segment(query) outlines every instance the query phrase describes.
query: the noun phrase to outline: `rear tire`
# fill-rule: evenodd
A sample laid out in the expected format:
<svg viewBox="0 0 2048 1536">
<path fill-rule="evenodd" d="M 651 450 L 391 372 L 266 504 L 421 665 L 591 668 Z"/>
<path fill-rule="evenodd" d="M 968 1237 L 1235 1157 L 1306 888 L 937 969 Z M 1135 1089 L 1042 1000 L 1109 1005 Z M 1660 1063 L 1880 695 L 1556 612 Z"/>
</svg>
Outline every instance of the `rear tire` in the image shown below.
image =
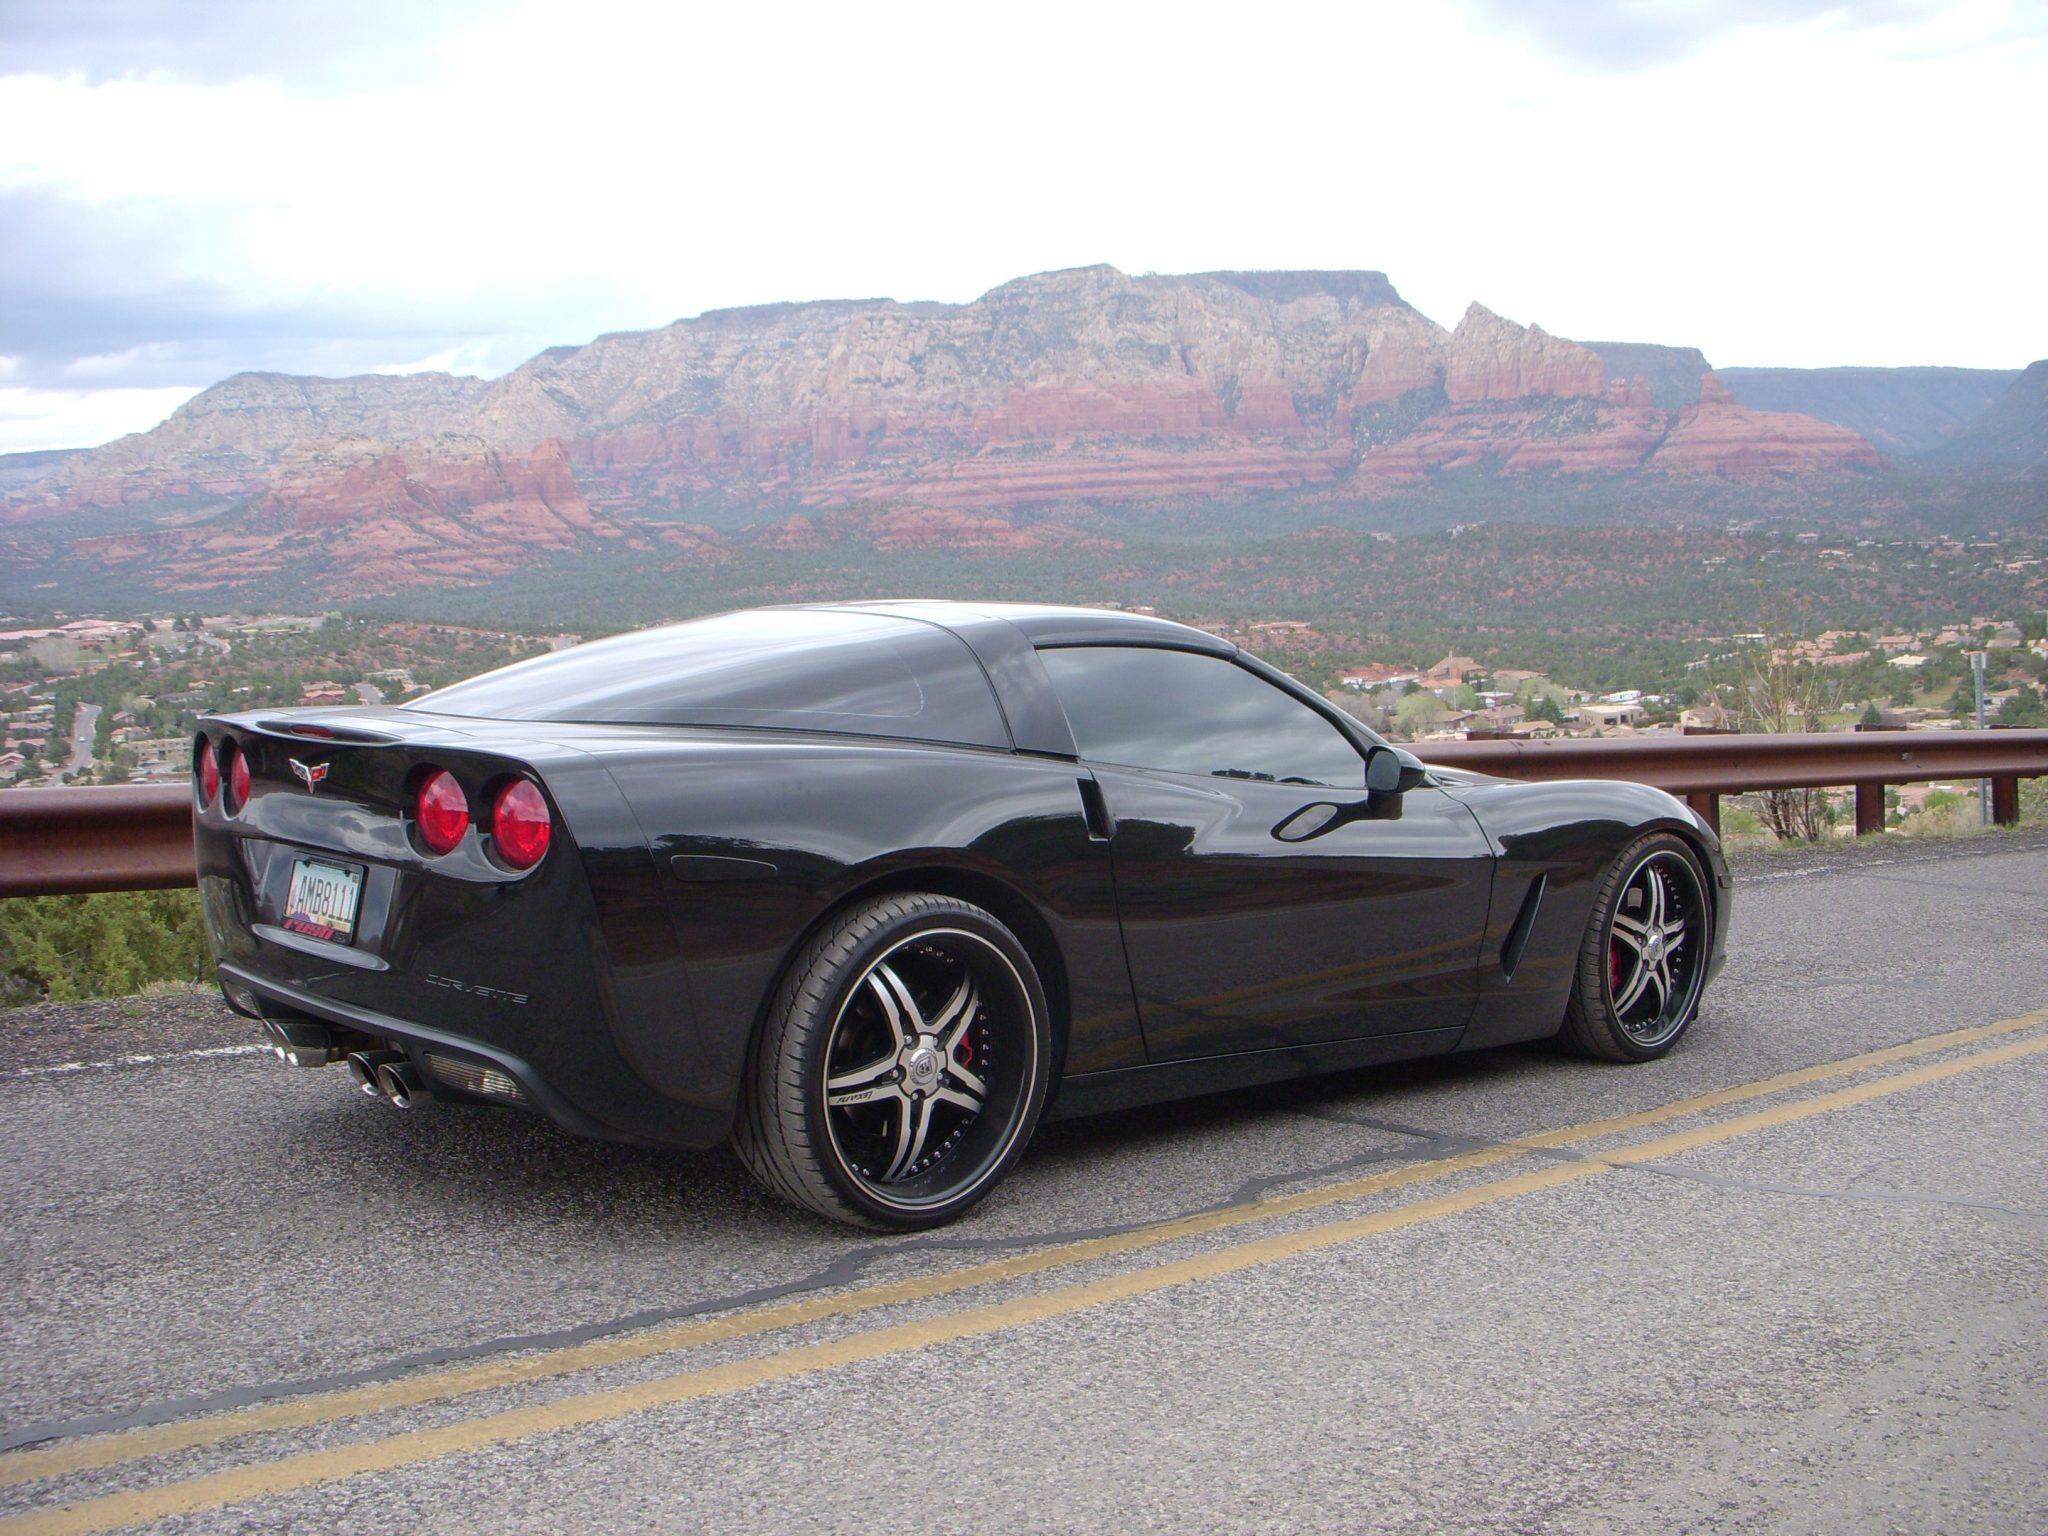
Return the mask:
<svg viewBox="0 0 2048 1536">
<path fill-rule="evenodd" d="M 1688 844 L 1671 833 L 1652 833 L 1626 847 L 1602 882 L 1581 948 L 1560 1042 L 1581 1054 L 1614 1061 L 1641 1062 L 1670 1052 L 1696 1016 L 1705 978 L 1711 932 L 1708 886 L 1701 862 Z"/>
<path fill-rule="evenodd" d="M 806 945 L 785 977 L 752 1052 L 732 1136 L 734 1152 L 757 1181 L 789 1201 L 840 1221 L 891 1229 L 926 1229 L 953 1220 L 985 1196 L 1021 1154 L 1044 1106 L 1050 1061 L 1048 1011 L 1037 973 L 1021 943 L 995 917 L 971 904 L 931 893 L 881 897 L 849 908 Z"/>
</svg>

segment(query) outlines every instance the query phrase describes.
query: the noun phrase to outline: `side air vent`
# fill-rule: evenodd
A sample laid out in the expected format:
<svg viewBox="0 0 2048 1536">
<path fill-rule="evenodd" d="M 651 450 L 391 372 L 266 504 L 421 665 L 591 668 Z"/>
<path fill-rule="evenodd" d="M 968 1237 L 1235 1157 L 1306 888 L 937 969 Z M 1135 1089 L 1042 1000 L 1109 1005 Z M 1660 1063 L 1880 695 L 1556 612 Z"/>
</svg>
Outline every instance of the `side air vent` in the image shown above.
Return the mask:
<svg viewBox="0 0 2048 1536">
<path fill-rule="evenodd" d="M 1547 887 L 1547 874 L 1540 874 L 1530 886 L 1520 910 L 1501 950 L 1500 963 L 1504 978 L 1511 982 L 1518 967 L 1532 930 L 1536 916 Z"/>
</svg>

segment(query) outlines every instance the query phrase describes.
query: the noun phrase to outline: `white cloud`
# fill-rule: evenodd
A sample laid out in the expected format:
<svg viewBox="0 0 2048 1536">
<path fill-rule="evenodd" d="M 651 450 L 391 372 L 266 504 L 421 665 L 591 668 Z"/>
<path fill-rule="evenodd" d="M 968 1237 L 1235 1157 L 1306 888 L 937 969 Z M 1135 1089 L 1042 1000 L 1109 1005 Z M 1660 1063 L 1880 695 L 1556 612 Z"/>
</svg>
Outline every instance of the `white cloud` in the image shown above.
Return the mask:
<svg viewBox="0 0 2048 1536">
<path fill-rule="evenodd" d="M 493 349 L 492 343 L 485 341 L 467 343 L 438 351 L 421 358 L 377 366 L 372 372 L 394 375 L 434 372 L 476 376 L 489 372 Z"/>
<path fill-rule="evenodd" d="M 1568 336 L 1697 344 L 1720 364 L 1945 363 L 2010 367 L 2048 350 L 2048 303 L 2033 271 L 2048 225 L 2019 158 L 2037 140 L 2048 53 L 2015 7 L 1982 0 L 1936 8 L 1745 10 L 1720 28 L 1697 6 L 1674 22 L 1682 46 L 1641 48 L 1610 75 L 1557 60 L 1569 9 L 1544 22 L 1545 47 L 1451 7 L 1279 6 L 1248 27 L 1241 7 L 1047 4 L 1031 9 L 536 3 L 483 12 L 425 49 L 398 33 L 383 78 L 364 49 L 315 95 L 277 78 L 236 78 L 216 56 L 203 77 L 28 74 L 0 77 L 0 192 L 50 197 L 111 222 L 147 207 L 146 271 L 81 276 L 121 298 L 198 290 L 246 296 L 248 312 L 364 315 L 402 294 L 412 308 L 396 368 L 499 368 L 534 348 L 743 302 L 875 294 L 960 301 L 1027 271 L 1106 260 L 1131 270 L 1377 266 L 1423 311 L 1452 324 L 1470 299 Z M 110 360 L 164 337 L 101 338 L 81 349 Z M 477 318 L 478 293 L 507 295 L 495 338 Z M 418 334 L 414 316 L 463 313 L 445 337 Z"/>
<path fill-rule="evenodd" d="M 143 344 L 115 353 L 92 354 L 73 359 L 64 369 L 66 376 L 82 380 L 103 379 L 117 379 L 130 375 L 143 366 L 161 364 L 170 359 L 175 349 L 163 344 Z"/>
<path fill-rule="evenodd" d="M 200 390 L 196 388 L 58 390 L 0 387 L 0 453 L 97 445 L 127 433 L 149 430 Z"/>
</svg>

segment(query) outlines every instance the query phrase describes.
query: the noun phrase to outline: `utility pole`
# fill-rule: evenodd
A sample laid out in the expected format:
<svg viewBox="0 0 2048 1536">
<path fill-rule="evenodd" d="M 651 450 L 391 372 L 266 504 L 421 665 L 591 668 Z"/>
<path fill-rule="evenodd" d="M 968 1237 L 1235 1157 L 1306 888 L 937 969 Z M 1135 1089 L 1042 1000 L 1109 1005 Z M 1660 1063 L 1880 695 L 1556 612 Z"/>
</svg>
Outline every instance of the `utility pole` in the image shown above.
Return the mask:
<svg viewBox="0 0 2048 1536">
<path fill-rule="evenodd" d="M 1985 669 L 1987 653 L 1981 650 L 1969 652 L 1973 672 L 1975 695 L 1975 727 L 1980 732 L 1986 728 L 1985 707 Z M 1988 778 L 1979 781 L 1980 826 L 1989 826 L 1990 820 L 1991 783 Z"/>
</svg>

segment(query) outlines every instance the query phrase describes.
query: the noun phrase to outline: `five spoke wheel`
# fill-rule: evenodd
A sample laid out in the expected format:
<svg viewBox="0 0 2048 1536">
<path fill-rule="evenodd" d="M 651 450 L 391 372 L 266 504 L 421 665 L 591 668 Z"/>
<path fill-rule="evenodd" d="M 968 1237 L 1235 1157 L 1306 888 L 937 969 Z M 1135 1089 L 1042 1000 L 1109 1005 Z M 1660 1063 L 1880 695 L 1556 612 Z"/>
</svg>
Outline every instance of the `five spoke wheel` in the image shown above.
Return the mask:
<svg viewBox="0 0 2048 1536">
<path fill-rule="evenodd" d="M 885 897 L 849 910 L 799 955 L 756 1048 L 752 1083 L 734 1130 L 734 1147 L 751 1171 L 772 1189 L 828 1215 L 884 1226 L 921 1227 L 948 1221 L 984 1195 L 1021 1151 L 1044 1103 L 1051 1046 L 1045 1000 L 1029 955 L 1011 932 L 986 911 L 950 898 L 922 894 Z"/>
<path fill-rule="evenodd" d="M 1693 1020 L 1705 977 L 1711 911 L 1698 859 L 1689 847 L 1672 834 L 1654 834 L 1630 847 L 1610 870 L 1588 929 L 1565 1028 L 1565 1039 L 1587 1053 L 1622 1060 L 1645 1060 L 1667 1051 Z"/>
<path fill-rule="evenodd" d="M 971 1064 L 988 1051 L 985 1030 L 977 1050 L 976 1025 L 982 1021 L 983 1003 L 972 971 L 931 940 L 903 946 L 870 968 L 842 1011 L 829 1059 L 879 1048 L 880 1053 L 849 1068 L 835 1069 L 827 1079 L 825 1099 L 834 1139 L 872 1153 L 873 1143 L 886 1142 L 879 1169 L 862 1168 L 885 1185 L 902 1182 L 945 1153 L 950 1137 L 968 1128 L 983 1110 L 990 1090 Z M 929 1018 L 906 975 L 935 975 L 952 990 Z"/>
</svg>

